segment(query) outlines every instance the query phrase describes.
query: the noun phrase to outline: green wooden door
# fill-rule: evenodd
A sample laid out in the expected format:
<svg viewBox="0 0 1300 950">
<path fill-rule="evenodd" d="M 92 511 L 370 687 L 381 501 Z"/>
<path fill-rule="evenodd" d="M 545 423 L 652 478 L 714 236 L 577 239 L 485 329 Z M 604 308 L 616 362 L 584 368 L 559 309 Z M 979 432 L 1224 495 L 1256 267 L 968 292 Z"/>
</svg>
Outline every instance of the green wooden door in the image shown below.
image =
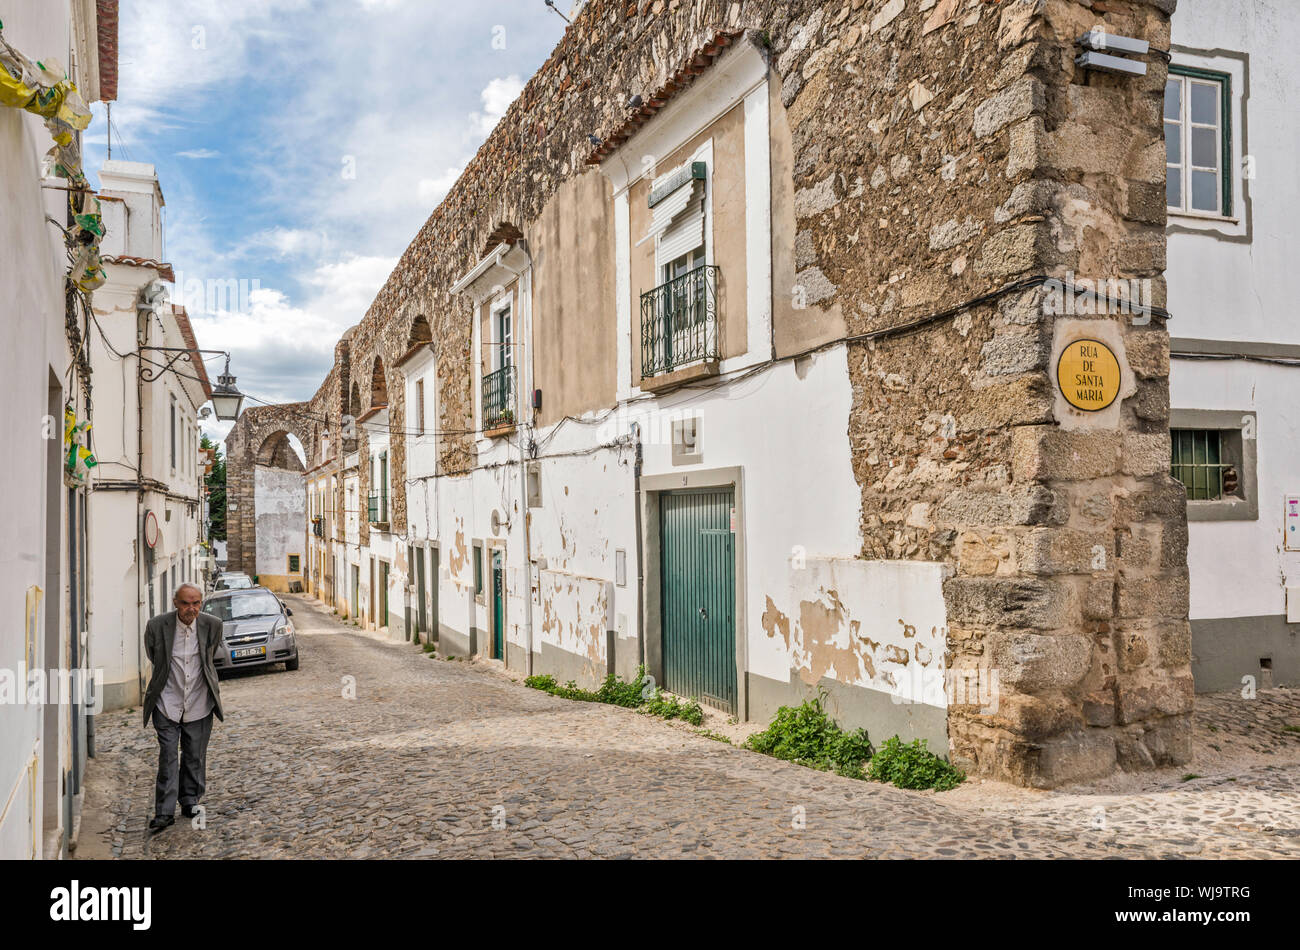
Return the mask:
<svg viewBox="0 0 1300 950">
<path fill-rule="evenodd" d="M 734 614 L 734 536 L 729 525 L 734 496 L 732 489 L 664 493 L 660 499 L 661 577 L 661 612 L 664 688 L 735 714 L 737 710 L 736 638 Z"/>
<path fill-rule="evenodd" d="M 416 569 L 417 585 L 417 604 L 418 628 L 421 633 L 428 633 L 429 629 L 426 607 L 425 549 L 421 548 L 412 548 L 414 562 Z"/>
<path fill-rule="evenodd" d="M 500 552 L 494 552 L 492 559 L 493 619 L 493 658 L 504 659 L 503 636 L 504 612 L 504 584 L 502 558 Z"/>
</svg>

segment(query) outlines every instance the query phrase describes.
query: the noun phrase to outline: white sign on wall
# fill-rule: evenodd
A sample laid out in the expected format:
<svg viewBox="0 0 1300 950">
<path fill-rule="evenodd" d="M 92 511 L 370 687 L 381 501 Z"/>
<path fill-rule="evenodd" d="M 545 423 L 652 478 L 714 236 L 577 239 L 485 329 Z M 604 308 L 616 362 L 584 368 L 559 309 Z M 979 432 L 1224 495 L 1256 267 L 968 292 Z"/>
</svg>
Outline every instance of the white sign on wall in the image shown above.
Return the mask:
<svg viewBox="0 0 1300 950">
<path fill-rule="evenodd" d="M 1294 551 L 1300 550 L 1300 494 L 1286 494 L 1285 499 L 1284 524 L 1284 544 L 1285 550 Z"/>
</svg>

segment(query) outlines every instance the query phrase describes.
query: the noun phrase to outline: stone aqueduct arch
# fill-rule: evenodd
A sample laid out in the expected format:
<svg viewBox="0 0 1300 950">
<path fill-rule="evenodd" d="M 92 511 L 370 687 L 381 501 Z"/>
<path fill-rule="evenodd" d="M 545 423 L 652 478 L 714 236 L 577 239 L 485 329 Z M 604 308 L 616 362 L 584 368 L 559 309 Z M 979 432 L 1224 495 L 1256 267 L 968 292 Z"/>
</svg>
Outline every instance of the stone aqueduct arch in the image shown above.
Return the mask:
<svg viewBox="0 0 1300 950">
<path fill-rule="evenodd" d="M 227 570 L 253 573 L 256 568 L 254 469 L 259 464 L 304 471 L 303 465 L 286 440 L 291 433 L 301 441 L 310 468 L 311 461 L 319 451 L 315 434 L 321 427 L 315 423 L 310 403 L 294 403 L 280 406 L 260 406 L 246 408 L 225 440 L 227 460 Z"/>
<path fill-rule="evenodd" d="M 281 435 L 292 433 L 302 442 L 308 471 L 320 462 L 321 439 L 328 437 L 332 455 L 365 450 L 365 427 L 356 427 L 351 438 L 342 427 L 345 417 L 358 418 L 374 407 L 389 405 L 394 427 L 400 433 L 403 396 L 400 372 L 390 368 L 409 347 L 432 342 L 434 334 L 426 312 L 407 312 L 383 320 L 379 326 L 358 324 L 345 331 L 335 346 L 334 368 L 311 401 L 275 406 L 257 406 L 245 409 L 226 440 L 227 460 L 227 529 L 228 549 L 227 570 L 253 572 L 256 558 L 256 511 L 254 495 L 254 468 L 260 463 L 300 470 L 296 455 L 291 459 L 285 455 Z M 396 479 L 403 473 L 405 440 L 395 434 L 390 447 L 390 471 Z M 395 523 L 404 519 L 404 501 L 394 498 Z M 361 493 L 368 491 L 368 469 L 361 466 Z M 362 543 L 368 543 L 369 525 L 363 521 L 360 527 Z"/>
</svg>

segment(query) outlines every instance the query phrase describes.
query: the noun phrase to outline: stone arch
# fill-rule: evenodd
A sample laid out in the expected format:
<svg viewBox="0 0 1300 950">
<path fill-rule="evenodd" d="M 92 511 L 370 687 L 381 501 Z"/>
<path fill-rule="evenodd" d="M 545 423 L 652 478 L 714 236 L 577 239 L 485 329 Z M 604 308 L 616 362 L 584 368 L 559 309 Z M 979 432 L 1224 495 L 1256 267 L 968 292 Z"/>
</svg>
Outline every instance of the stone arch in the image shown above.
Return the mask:
<svg viewBox="0 0 1300 950">
<path fill-rule="evenodd" d="M 407 343 L 408 349 L 418 345 L 432 342 L 432 332 L 428 319 L 422 314 L 416 316 L 411 325 Z"/>
<path fill-rule="evenodd" d="M 303 473 L 304 464 L 289 439 L 290 434 L 300 442 L 305 452 L 310 452 L 313 445 L 312 424 L 318 420 L 310 403 L 294 403 L 280 406 L 258 406 L 245 408 L 226 439 L 227 469 L 227 533 L 228 547 L 227 570 L 256 573 L 257 511 L 255 485 L 258 466 L 264 466 L 292 473 Z"/>
<path fill-rule="evenodd" d="M 523 231 L 512 222 L 504 221 L 499 223 L 488 236 L 482 253 L 484 257 L 501 243 L 513 244 L 523 238 Z"/>
<path fill-rule="evenodd" d="M 353 381 L 351 385 L 351 390 L 348 407 L 348 414 L 352 416 L 354 420 L 362 414 L 362 408 L 359 382 Z"/>
<path fill-rule="evenodd" d="M 377 355 L 374 359 L 371 380 L 371 389 L 370 408 L 383 407 L 389 405 L 389 400 L 382 357 Z"/>
<path fill-rule="evenodd" d="M 264 439 L 255 456 L 256 464 L 293 471 L 305 471 L 306 465 L 289 439 L 290 431 L 282 429 L 268 434 Z M 303 443 L 304 454 L 311 451 L 310 441 L 305 441 L 299 436 L 299 441 Z"/>
</svg>

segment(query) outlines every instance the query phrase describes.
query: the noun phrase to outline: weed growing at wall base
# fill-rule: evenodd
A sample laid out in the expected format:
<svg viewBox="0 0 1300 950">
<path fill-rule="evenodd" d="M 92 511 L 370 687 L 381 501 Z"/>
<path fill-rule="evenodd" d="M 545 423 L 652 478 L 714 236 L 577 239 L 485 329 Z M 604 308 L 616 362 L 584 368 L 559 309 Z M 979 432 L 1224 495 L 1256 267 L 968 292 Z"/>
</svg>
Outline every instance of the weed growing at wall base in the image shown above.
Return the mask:
<svg viewBox="0 0 1300 950">
<path fill-rule="evenodd" d="M 926 739 L 918 739 L 905 745 L 897 735 L 890 738 L 871 760 L 867 777 L 876 781 L 888 782 L 905 789 L 933 789 L 937 791 L 949 791 L 965 780 L 965 774 L 928 749 Z"/>
<path fill-rule="evenodd" d="M 614 705 L 631 708 L 666 719 L 680 719 L 698 727 L 703 721 L 703 711 L 698 702 L 691 700 L 683 701 L 674 696 L 665 698 L 657 687 L 645 689 L 647 682 L 644 667 L 639 667 L 636 678 L 628 682 L 610 673 L 596 691 L 584 689 L 571 680 L 561 686 L 550 673 L 525 677 L 525 685 L 565 699 Z"/>
<path fill-rule="evenodd" d="M 889 738 L 880 750 L 874 751 L 865 728 L 846 732 L 826 714 L 820 696 L 797 707 L 781 706 L 768 729 L 750 736 L 744 743 L 745 748 L 795 763 L 853 778 L 889 782 L 906 789 L 952 790 L 965 779 L 965 774 L 928 749 L 923 739 L 905 745 L 897 735 Z"/>
<path fill-rule="evenodd" d="M 866 730 L 860 728 L 851 732 L 844 731 L 826 714 L 820 697 L 806 701 L 798 707 L 781 706 L 767 729 L 749 737 L 744 744 L 745 748 L 791 762 L 859 779 L 864 778 L 863 767 L 872 756 L 873 750 Z"/>
</svg>

